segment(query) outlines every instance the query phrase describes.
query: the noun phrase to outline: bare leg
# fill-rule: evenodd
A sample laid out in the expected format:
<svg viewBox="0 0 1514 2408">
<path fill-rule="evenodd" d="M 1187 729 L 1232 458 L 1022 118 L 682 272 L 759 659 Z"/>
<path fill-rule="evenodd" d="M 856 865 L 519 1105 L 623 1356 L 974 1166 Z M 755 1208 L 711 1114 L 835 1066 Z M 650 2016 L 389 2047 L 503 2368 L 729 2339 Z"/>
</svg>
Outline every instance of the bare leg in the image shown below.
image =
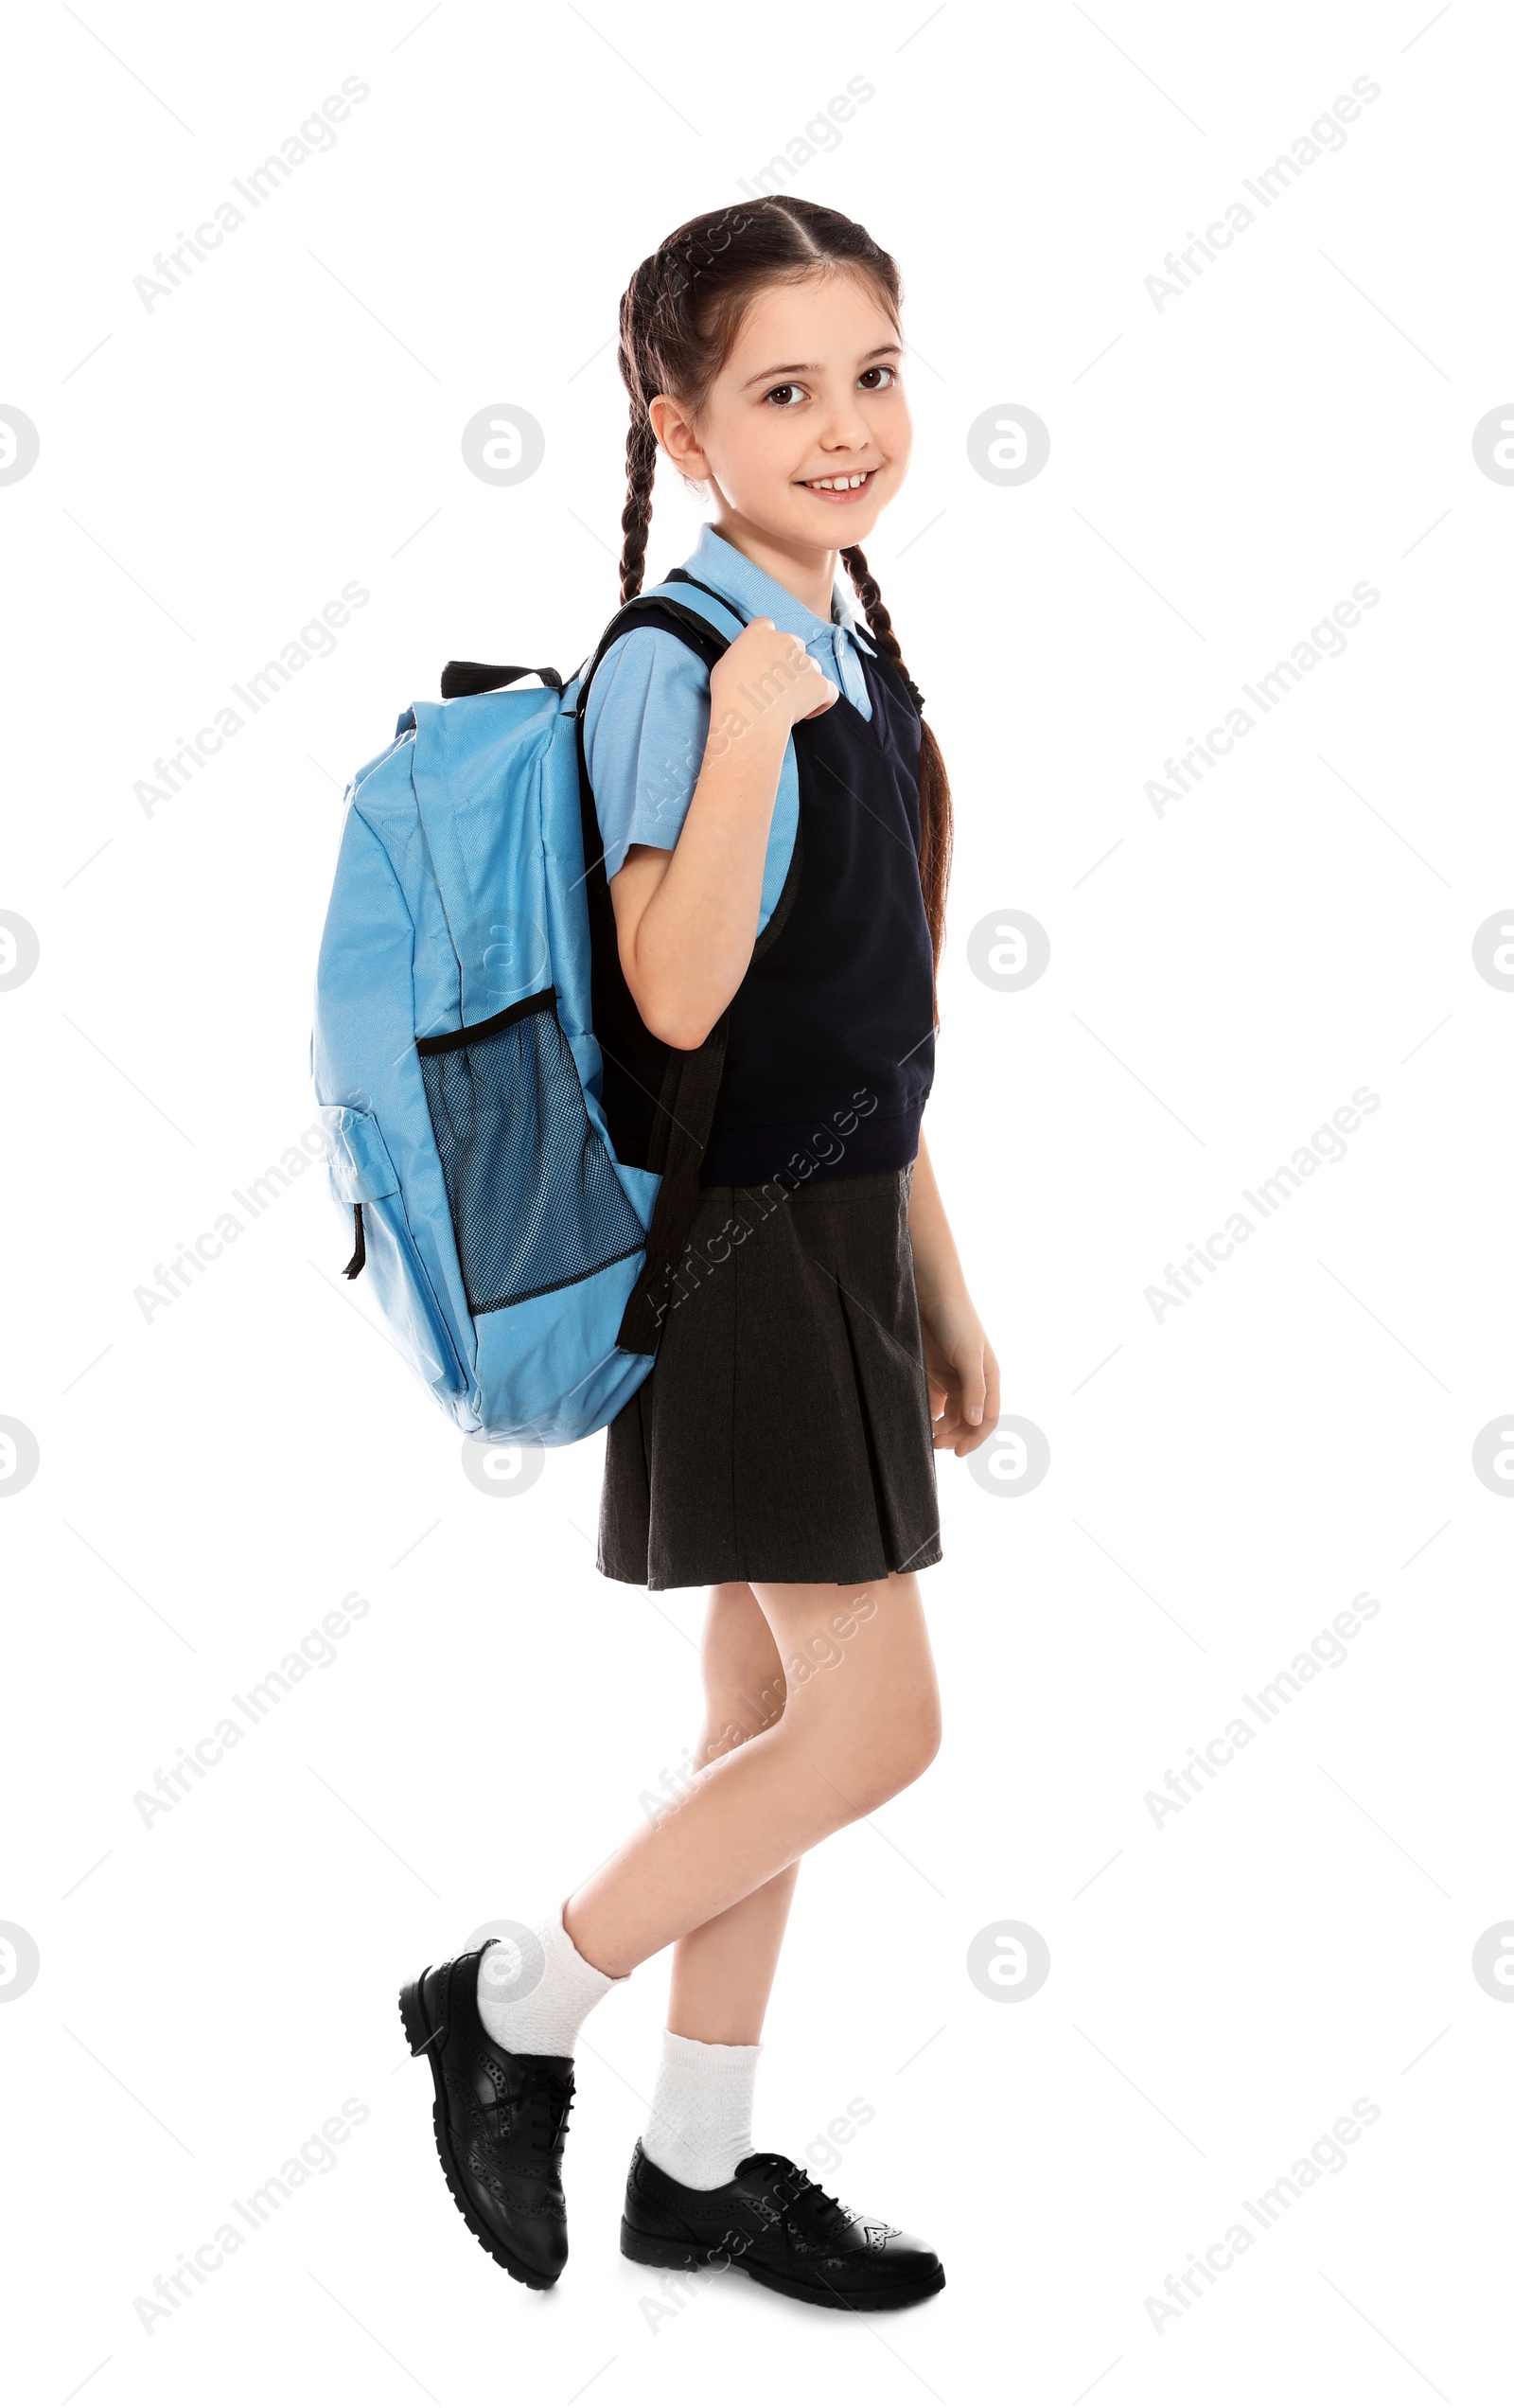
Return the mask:
<svg viewBox="0 0 1514 2408">
<path fill-rule="evenodd" d="M 655 1827 L 640 1831 L 568 1901 L 564 1921 L 571 1939 L 588 1962 L 617 1977 L 750 1895 L 831 1833 L 872 1810 L 917 1778 L 935 1756 L 940 1731 L 937 1684 L 915 1576 L 892 1575 L 854 1589 L 829 1584 L 751 1585 L 786 1673 L 788 1696 L 781 1720 L 702 1770 L 689 1797 Z"/>
<path fill-rule="evenodd" d="M 731 2045 L 759 2042 L 798 1872 L 797 1861 L 676 1943 L 667 2028 L 687 2038 Z M 703 1639 L 702 1663 L 706 1705 L 696 1766 L 699 1770 L 776 1723 L 783 1709 L 786 1691 L 782 1663 L 766 1617 L 747 1583 L 712 1587 Z"/>
</svg>

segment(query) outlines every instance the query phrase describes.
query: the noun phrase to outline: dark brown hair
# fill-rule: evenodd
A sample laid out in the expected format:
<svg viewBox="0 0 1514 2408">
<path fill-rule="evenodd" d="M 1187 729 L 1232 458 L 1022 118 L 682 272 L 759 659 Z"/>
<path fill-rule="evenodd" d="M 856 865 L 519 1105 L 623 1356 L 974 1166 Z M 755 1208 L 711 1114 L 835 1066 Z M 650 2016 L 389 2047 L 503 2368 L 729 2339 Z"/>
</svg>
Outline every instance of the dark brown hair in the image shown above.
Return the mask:
<svg viewBox="0 0 1514 2408">
<path fill-rule="evenodd" d="M 760 199 L 688 221 L 639 265 L 621 302 L 618 359 L 631 403 L 620 576 L 623 604 L 643 588 L 658 445 L 649 417 L 649 402 L 660 395 L 673 396 L 695 417 L 735 342 L 745 311 L 760 290 L 773 282 L 799 282 L 819 273 L 845 272 L 867 278 L 897 326 L 902 284 L 896 263 L 854 221 L 817 204 L 786 196 Z M 934 735 L 922 720 L 920 768 L 920 875 L 935 961 L 941 958 L 952 841 L 952 806 L 944 763 Z M 875 642 L 907 681 L 898 638 L 862 551 L 854 544 L 840 553 Z"/>
</svg>

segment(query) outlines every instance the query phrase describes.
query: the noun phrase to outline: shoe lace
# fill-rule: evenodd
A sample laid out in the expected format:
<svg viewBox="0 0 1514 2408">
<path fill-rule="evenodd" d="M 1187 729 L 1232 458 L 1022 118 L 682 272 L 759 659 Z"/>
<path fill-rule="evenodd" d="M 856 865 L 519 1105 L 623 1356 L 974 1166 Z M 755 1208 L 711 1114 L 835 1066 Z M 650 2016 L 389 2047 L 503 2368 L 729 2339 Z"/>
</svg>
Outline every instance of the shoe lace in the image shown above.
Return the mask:
<svg viewBox="0 0 1514 2408">
<path fill-rule="evenodd" d="M 539 2153 L 551 2155 L 565 2135 L 573 2099 L 572 2078 L 540 2075 L 528 2078 L 519 2103 L 519 2128 L 529 2145 Z"/>
<path fill-rule="evenodd" d="M 790 2191 L 785 2184 L 783 2209 L 785 2218 L 801 2206 L 825 2224 L 838 2220 L 854 2222 L 853 2213 L 834 2196 L 825 2192 L 814 2179 L 778 2153 L 764 2155 L 762 2162 L 775 2171 L 799 2174 L 799 2182 Z"/>
</svg>

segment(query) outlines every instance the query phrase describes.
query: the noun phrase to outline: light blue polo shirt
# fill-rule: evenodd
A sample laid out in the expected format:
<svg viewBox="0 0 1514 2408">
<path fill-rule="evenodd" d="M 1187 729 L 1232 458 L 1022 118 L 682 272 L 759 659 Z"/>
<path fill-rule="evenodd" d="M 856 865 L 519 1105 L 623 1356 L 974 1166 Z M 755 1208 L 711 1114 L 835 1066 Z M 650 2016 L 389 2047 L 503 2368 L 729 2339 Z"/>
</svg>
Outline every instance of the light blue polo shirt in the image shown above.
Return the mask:
<svg viewBox="0 0 1514 2408">
<path fill-rule="evenodd" d="M 615 876 L 633 842 L 671 850 L 677 843 L 701 769 L 710 717 L 710 672 L 696 653 L 665 629 L 648 627 L 625 633 L 609 647 L 593 681 L 584 716 L 585 756 L 604 845 L 607 878 Z M 858 626 L 851 601 L 838 583 L 834 590 L 832 622 L 824 621 L 707 524 L 683 566 L 688 575 L 730 601 L 747 620 L 766 615 L 780 631 L 793 635 L 865 719 L 872 711 L 858 656 L 876 647 Z M 774 807 L 774 829 L 791 828 L 798 816 L 798 765 L 791 740 L 784 752 Z M 781 874 L 789 847 L 774 846 L 769 861 Z M 764 887 L 764 918 L 776 899 Z"/>
</svg>

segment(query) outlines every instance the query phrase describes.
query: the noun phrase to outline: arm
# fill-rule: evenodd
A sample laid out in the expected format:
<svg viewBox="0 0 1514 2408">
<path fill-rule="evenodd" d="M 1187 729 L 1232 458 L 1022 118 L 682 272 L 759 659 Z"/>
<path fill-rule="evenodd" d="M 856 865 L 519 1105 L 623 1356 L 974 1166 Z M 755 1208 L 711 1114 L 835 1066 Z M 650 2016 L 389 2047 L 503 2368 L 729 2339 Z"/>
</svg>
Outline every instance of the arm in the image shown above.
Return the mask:
<svg viewBox="0 0 1514 2408">
<path fill-rule="evenodd" d="M 910 1182 L 909 1224 L 937 1449 L 950 1447 L 959 1457 L 971 1453 L 994 1433 L 999 1413 L 999 1367 L 967 1291 L 963 1273 L 923 1134 Z"/>
<path fill-rule="evenodd" d="M 794 722 L 832 707 L 837 692 L 795 637 L 779 634 L 770 620 L 759 617 L 743 631 L 712 671 L 710 727 L 698 780 L 673 851 L 634 842 L 610 884 L 622 968 L 642 1018 L 655 1036 L 682 1050 L 698 1046 L 732 998 L 748 967 L 756 936 L 767 841 L 784 750 Z"/>
</svg>

